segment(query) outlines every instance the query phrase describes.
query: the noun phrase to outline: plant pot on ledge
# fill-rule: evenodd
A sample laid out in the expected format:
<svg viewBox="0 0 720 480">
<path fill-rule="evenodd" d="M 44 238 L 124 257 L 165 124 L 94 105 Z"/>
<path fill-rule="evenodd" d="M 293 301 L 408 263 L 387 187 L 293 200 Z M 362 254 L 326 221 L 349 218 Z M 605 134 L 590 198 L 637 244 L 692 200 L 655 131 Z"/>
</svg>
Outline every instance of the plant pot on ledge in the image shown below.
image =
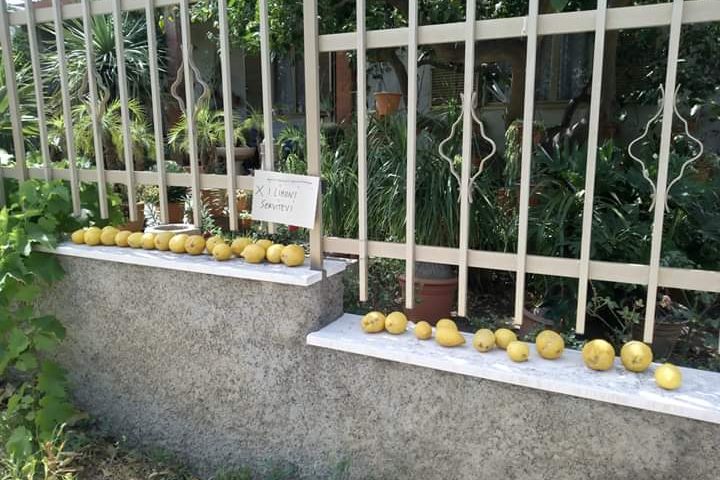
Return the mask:
<svg viewBox="0 0 720 480">
<path fill-rule="evenodd" d="M 375 99 L 376 112 L 379 117 L 383 117 L 391 114 L 397 111 L 402 97 L 402 93 L 386 92 L 378 92 L 374 93 Z"/>
<path fill-rule="evenodd" d="M 143 231 L 145 225 L 144 202 L 136 202 L 136 214 L 137 216 L 135 221 L 128 220 L 126 224 L 118 226 L 118 230 L 128 230 L 134 232 Z M 130 219 L 129 218 L 129 212 L 127 212 L 127 205 L 123 205 L 123 209 L 126 210 L 126 218 Z"/>
<path fill-rule="evenodd" d="M 668 358 L 672 353 L 680 337 L 687 333 L 688 320 L 667 322 L 656 320 L 653 331 L 653 341 L 651 346 L 654 358 Z M 633 339 L 642 341 L 644 332 L 644 320 L 640 324 L 633 325 L 632 333 Z"/>
<path fill-rule="evenodd" d="M 449 318 L 455 303 L 458 284 L 458 280 L 456 276 L 449 277 L 445 274 L 441 275 L 431 275 L 422 268 L 418 266 L 415 279 L 415 305 L 413 309 L 404 309 L 408 319 L 416 323 L 423 320 L 434 326 L 441 318 Z M 398 277 L 404 302 L 406 278 L 404 274 Z"/>
</svg>

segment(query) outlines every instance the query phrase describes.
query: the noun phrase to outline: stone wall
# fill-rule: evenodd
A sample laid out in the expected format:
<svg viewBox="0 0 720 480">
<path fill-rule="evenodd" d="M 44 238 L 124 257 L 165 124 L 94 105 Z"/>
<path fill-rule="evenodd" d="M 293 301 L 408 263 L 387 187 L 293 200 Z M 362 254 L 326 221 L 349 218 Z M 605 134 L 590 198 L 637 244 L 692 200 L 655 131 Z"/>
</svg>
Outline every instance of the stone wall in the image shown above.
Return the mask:
<svg viewBox="0 0 720 480">
<path fill-rule="evenodd" d="M 77 403 L 113 432 L 141 445 L 166 448 L 192 462 L 196 469 L 206 475 L 220 468 L 248 465 L 258 468 L 290 463 L 297 466 L 303 479 L 331 478 L 336 465 L 349 460 L 351 478 L 445 480 L 479 478 L 518 479 L 713 479 L 720 470 L 720 425 L 716 425 L 318 348 L 305 346 L 305 335 L 342 314 L 342 283 L 339 274 L 311 287 L 288 286 L 76 258 L 61 257 L 67 276 L 49 291 L 41 307 L 55 312 L 69 329 L 59 359 L 69 370 Z"/>
</svg>

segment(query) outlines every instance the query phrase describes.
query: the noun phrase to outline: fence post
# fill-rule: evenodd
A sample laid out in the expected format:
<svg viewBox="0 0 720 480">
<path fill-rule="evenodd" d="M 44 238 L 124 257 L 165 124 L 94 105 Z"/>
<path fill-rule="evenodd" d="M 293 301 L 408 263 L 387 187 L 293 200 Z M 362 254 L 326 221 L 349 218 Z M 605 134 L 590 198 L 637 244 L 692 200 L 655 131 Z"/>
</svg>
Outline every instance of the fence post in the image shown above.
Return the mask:
<svg viewBox="0 0 720 480">
<path fill-rule="evenodd" d="M 23 181 L 27 178 L 27 174 L 25 162 L 25 150 L 18 94 L 17 89 L 17 81 L 14 63 L 7 7 L 5 0 L 0 0 L 0 43 L 2 47 L 2 54 L 5 73 L 5 85 L 8 101 L 8 106 L 12 127 L 12 134 L 14 149 L 15 167 L 19 181 Z"/>
<path fill-rule="evenodd" d="M 358 239 L 359 243 L 358 256 L 359 291 L 359 299 L 362 303 L 368 300 L 368 255 L 367 218 L 367 84 L 366 31 L 366 0 L 356 0 L 356 24 L 357 88 L 357 142 L 358 148 L 357 152 L 358 172 Z"/>
</svg>

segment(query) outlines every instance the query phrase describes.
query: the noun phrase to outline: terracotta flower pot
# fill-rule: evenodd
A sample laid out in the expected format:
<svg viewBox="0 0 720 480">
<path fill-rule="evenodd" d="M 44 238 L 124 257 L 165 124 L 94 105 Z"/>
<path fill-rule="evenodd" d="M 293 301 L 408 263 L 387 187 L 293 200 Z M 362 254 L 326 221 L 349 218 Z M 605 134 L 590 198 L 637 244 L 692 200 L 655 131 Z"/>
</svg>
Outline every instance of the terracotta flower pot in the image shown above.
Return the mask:
<svg viewBox="0 0 720 480">
<path fill-rule="evenodd" d="M 544 317 L 545 310 L 541 308 L 534 308 L 530 309 L 526 308 L 523 311 L 523 322 L 518 333 L 521 338 L 532 332 L 545 329 L 551 329 L 555 326 L 553 320 Z"/>
<path fill-rule="evenodd" d="M 169 202 L 168 205 L 168 223 L 183 223 L 184 213 L 184 202 Z"/>
<path fill-rule="evenodd" d="M 679 338 L 687 332 L 687 321 L 675 322 L 662 322 L 656 321 L 654 325 L 652 348 L 654 358 L 666 358 L 671 355 L 676 345 Z M 639 324 L 634 325 L 632 331 L 633 339 L 638 340 L 643 340 L 644 321 Z"/>
<path fill-rule="evenodd" d="M 414 322 L 424 320 L 432 325 L 436 324 L 438 320 L 450 317 L 455 300 L 458 281 L 456 277 L 445 279 L 421 278 L 416 276 L 415 281 L 415 307 L 411 309 L 405 309 L 405 313 L 410 320 Z M 404 275 L 399 276 L 400 287 L 404 297 L 406 279 Z"/>
<path fill-rule="evenodd" d="M 134 232 L 143 231 L 145 224 L 144 206 L 145 206 L 143 202 L 137 202 L 136 205 L 136 213 L 137 217 L 136 221 L 129 221 L 125 224 L 117 227 L 120 230 L 128 230 Z M 127 205 L 123 207 L 127 210 Z"/>
<path fill-rule="evenodd" d="M 402 97 L 402 93 L 386 92 L 377 92 L 374 94 L 375 98 L 376 112 L 379 117 L 383 117 L 397 111 Z"/>
</svg>

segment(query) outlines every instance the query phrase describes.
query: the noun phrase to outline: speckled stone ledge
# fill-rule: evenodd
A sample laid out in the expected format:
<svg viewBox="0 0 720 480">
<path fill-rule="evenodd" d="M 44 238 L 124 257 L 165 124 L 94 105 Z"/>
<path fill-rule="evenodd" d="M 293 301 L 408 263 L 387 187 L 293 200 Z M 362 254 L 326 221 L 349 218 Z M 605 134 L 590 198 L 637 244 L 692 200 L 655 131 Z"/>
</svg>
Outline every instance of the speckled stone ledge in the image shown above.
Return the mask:
<svg viewBox="0 0 720 480">
<path fill-rule="evenodd" d="M 613 369 L 603 372 L 592 371 L 583 364 L 581 352 L 567 349 L 561 358 L 553 361 L 544 360 L 531 348 L 530 361 L 523 363 L 512 362 L 503 350 L 496 349 L 482 355 L 472 347 L 472 335 L 464 334 L 468 343 L 460 347 L 444 348 L 433 341 L 416 340 L 411 329 L 405 335 L 392 335 L 385 332 L 377 334 L 365 334 L 360 327 L 360 316 L 347 314 L 322 329 L 307 336 L 308 345 L 316 346 L 480 378 L 626 406 L 720 424 L 720 373 L 682 368 L 683 384 L 677 391 L 666 391 L 656 386 L 653 373 L 658 364 L 653 364 L 649 370 L 639 374 L 626 371 L 617 357 Z"/>
<path fill-rule="evenodd" d="M 51 252 L 60 255 L 108 261 L 143 266 L 221 276 L 242 279 L 255 280 L 289 285 L 310 286 L 322 280 L 324 272 L 311 270 L 307 258 L 304 265 L 291 268 L 285 266 L 265 263 L 259 264 L 250 264 L 236 258 L 226 262 L 218 262 L 208 255 L 189 256 L 164 251 L 98 246 L 77 245 L 67 242 L 58 246 L 56 250 Z M 326 259 L 323 264 L 324 270 L 327 277 L 343 272 L 347 265 L 346 261 L 335 259 Z"/>
</svg>

